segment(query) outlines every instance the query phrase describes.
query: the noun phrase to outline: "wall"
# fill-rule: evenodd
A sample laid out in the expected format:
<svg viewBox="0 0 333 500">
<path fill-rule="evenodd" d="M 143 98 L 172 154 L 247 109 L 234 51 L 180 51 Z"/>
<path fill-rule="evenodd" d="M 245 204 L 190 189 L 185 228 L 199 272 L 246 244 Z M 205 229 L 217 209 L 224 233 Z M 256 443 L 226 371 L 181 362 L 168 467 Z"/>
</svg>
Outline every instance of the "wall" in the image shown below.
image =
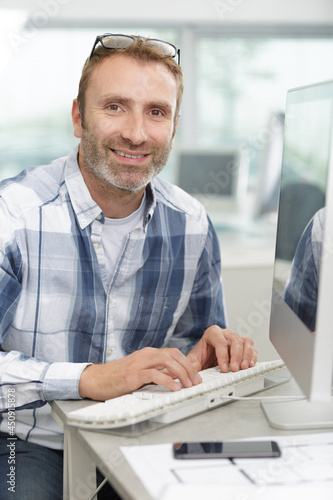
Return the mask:
<svg viewBox="0 0 333 500">
<path fill-rule="evenodd" d="M 169 0 L 165 2 L 154 0 L 126 0 L 122 2 L 106 0 L 96 0 L 87 2 L 80 0 L 0 0 L 0 8 L 19 8 L 29 11 L 30 15 L 42 20 L 43 12 L 55 21 L 65 20 L 74 22 L 104 20 L 107 16 L 116 23 L 126 21 L 133 23 L 150 22 L 156 21 L 160 24 L 181 23 L 215 24 L 236 22 L 241 23 L 314 23 L 333 24 L 333 2 L 329 0 L 194 0 Z"/>
</svg>

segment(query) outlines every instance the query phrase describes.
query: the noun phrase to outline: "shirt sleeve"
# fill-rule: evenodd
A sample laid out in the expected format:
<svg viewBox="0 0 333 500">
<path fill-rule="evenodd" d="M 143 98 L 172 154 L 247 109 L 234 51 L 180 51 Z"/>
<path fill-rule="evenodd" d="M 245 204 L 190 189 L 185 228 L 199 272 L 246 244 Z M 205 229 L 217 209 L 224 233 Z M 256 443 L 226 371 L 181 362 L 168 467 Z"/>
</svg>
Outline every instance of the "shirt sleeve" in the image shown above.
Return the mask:
<svg viewBox="0 0 333 500">
<path fill-rule="evenodd" d="M 36 408 L 44 405 L 47 401 L 51 401 L 57 399 L 81 399 L 78 392 L 79 379 L 83 370 L 90 363 L 81 363 L 59 362 L 50 363 L 36 359 L 15 351 L 6 353 L 0 352 L 0 408 L 3 412 L 8 406 L 7 395 L 10 387 L 10 394 L 14 396 L 16 409 L 21 409 Z"/>
<path fill-rule="evenodd" d="M 79 399 L 78 388 L 80 376 L 83 370 L 89 363 L 81 363 L 59 362 L 49 363 L 16 351 L 5 352 L 2 346 L 13 320 L 19 301 L 21 290 L 21 269 L 22 261 L 20 252 L 11 229 L 8 215 L 0 204 L 1 231 L 0 236 L 0 410 L 5 410 L 8 406 L 8 388 L 11 388 L 10 394 L 15 394 L 15 405 L 16 409 L 36 408 L 44 405 L 47 401 L 57 399 Z"/>
<path fill-rule="evenodd" d="M 186 355 L 202 336 L 205 330 L 210 326 L 217 325 L 224 329 L 227 326 L 222 284 L 220 248 L 216 232 L 209 218 L 208 219 L 208 230 L 205 244 L 199 262 L 195 280 L 193 285 L 189 302 L 184 313 L 178 322 L 174 333 L 170 339 L 169 343 L 169 347 L 177 347 Z"/>
</svg>

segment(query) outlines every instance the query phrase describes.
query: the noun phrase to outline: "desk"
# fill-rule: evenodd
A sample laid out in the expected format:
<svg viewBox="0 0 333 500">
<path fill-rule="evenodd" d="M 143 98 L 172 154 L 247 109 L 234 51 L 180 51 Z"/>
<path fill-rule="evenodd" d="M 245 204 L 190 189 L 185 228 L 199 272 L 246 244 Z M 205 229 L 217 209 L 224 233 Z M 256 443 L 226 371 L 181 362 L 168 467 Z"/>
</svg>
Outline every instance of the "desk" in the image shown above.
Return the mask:
<svg viewBox="0 0 333 500">
<path fill-rule="evenodd" d="M 165 443 L 183 441 L 236 439 L 263 436 L 298 434 L 295 431 L 291 432 L 274 429 L 269 426 L 261 409 L 259 401 L 238 401 L 137 437 L 127 437 L 116 435 L 106 431 L 89 431 L 67 426 L 66 422 L 68 412 L 93 403 L 84 401 L 55 401 L 51 403 L 53 417 L 64 427 L 65 437 L 65 453 L 64 500 L 87 500 L 94 491 L 95 487 L 95 467 L 98 466 L 124 500 L 152 500 L 152 498 L 126 461 L 120 450 L 120 446 Z M 300 394 L 296 383 L 292 381 L 265 391 L 261 396 L 291 395 Z"/>
</svg>

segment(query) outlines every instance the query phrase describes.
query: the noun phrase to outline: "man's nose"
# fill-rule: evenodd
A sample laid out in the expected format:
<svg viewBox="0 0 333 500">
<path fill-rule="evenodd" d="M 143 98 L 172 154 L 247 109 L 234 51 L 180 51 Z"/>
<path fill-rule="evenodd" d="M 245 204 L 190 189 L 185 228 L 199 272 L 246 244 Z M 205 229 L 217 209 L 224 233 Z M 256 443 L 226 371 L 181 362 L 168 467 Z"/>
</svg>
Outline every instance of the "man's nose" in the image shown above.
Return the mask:
<svg viewBox="0 0 333 500">
<path fill-rule="evenodd" d="M 125 123 L 122 131 L 122 135 L 124 139 L 129 140 L 133 144 L 137 145 L 141 144 L 147 140 L 147 134 L 145 128 L 144 116 L 140 113 L 131 113 L 127 118 L 126 123 Z"/>
</svg>

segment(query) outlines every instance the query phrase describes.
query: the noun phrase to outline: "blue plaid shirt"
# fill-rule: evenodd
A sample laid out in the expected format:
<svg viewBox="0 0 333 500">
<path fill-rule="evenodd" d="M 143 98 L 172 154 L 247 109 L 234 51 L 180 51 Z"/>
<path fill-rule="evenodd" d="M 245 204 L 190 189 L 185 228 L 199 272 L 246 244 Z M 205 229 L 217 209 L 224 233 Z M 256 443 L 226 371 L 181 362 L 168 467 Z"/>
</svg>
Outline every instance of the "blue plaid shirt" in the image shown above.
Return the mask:
<svg viewBox="0 0 333 500">
<path fill-rule="evenodd" d="M 91 197 L 77 164 L 77 148 L 73 153 L 50 164 L 25 171 L 13 180 L 3 181 L 0 185 L 0 359 L 1 409 L 7 408 L 8 387 L 15 388 L 16 418 L 16 433 L 19 437 L 54 448 L 62 447 L 62 432 L 50 415 L 50 408 L 45 402 L 56 399 L 79 399 L 78 386 L 80 375 L 88 363 L 104 363 L 106 358 L 107 339 L 116 338 L 125 355 L 147 346 L 160 347 L 177 347 L 185 353 L 196 343 L 208 326 L 215 324 L 225 327 L 221 280 L 220 256 L 217 238 L 205 211 L 199 203 L 180 189 L 158 178 L 154 179 L 146 190 L 146 207 L 143 220 L 130 233 L 111 282 L 107 287 L 103 276 L 105 265 L 101 241 L 105 215 Z M 0 429 L 6 433 L 8 422 L 3 412 Z"/>
<path fill-rule="evenodd" d="M 323 237 L 324 217 L 325 209 L 320 209 L 311 220 L 305 229 L 297 247 L 293 261 L 291 271 L 284 294 L 284 299 L 291 308 L 297 315 L 308 327 L 311 331 L 315 331 L 316 314 L 317 308 L 318 284 Z"/>
</svg>

